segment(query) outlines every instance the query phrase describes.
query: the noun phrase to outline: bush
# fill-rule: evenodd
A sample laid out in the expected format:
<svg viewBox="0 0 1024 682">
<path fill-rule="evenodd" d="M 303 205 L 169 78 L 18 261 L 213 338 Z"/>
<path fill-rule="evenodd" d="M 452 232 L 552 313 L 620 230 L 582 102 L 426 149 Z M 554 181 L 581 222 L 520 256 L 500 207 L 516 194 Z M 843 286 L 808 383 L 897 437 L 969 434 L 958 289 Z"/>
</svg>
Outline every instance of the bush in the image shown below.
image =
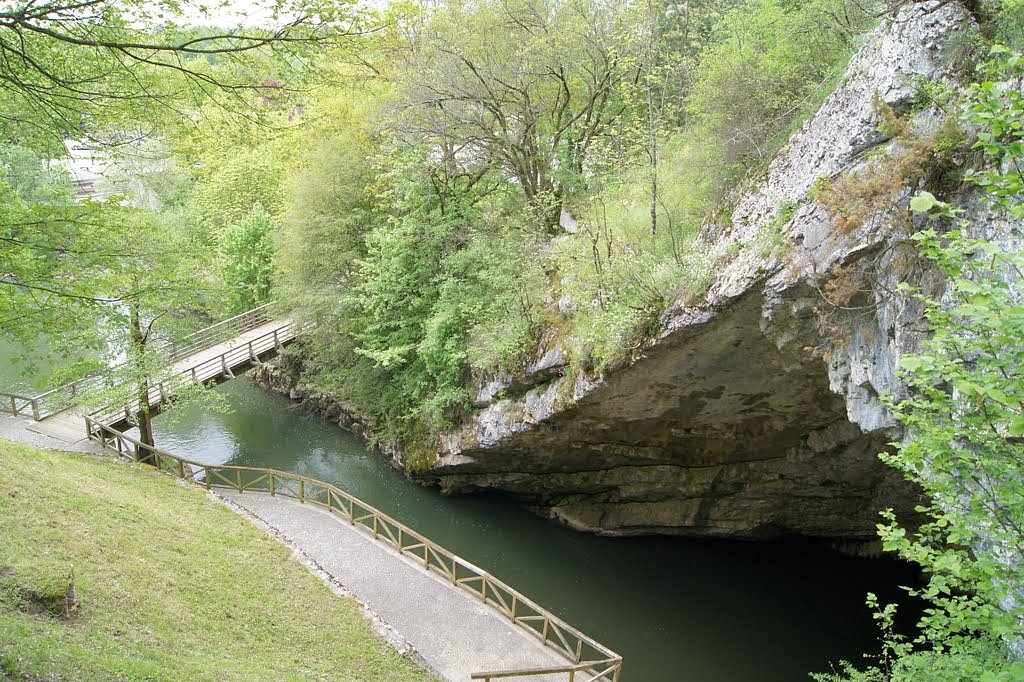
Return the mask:
<svg viewBox="0 0 1024 682">
<path fill-rule="evenodd" d="M 929 603 L 919 623 L 920 633 L 912 642 L 891 631 L 893 604 L 880 608 L 869 599 L 883 628 L 883 650 L 879 665 L 862 673 L 848 664 L 843 672 L 817 677 L 821 680 L 1024 680 L 1024 586 L 1024 387 L 1024 256 L 986 241 L 966 237 L 958 228 L 943 234 L 932 228 L 914 236 L 924 254 L 949 280 L 942 301 L 920 294 L 933 335 L 918 354 L 903 357 L 900 366 L 911 397 L 898 403 L 887 402 L 909 435 L 881 458 L 923 489 L 930 501 L 919 509 L 929 520 L 913 535 L 897 523 L 890 509 L 879 531 L 885 548 L 920 566 L 929 579 L 924 588 L 909 591 Z M 1024 183 L 1020 170 L 1021 148 L 1020 94 L 1016 86 L 1024 72 L 1024 57 L 1005 48 L 993 48 L 994 60 L 982 70 L 987 79 L 971 88 L 964 118 L 980 127 L 978 145 L 990 156 L 989 170 L 973 176 L 986 189 L 993 208 L 1008 217 L 1017 216 Z M 924 192 L 911 201 L 911 209 L 946 221 L 957 221 L 960 211 Z"/>
<path fill-rule="evenodd" d="M 222 276 L 229 289 L 228 299 L 229 311 L 236 314 L 249 310 L 270 300 L 271 290 L 274 278 L 274 252 L 273 239 L 278 225 L 258 203 L 241 221 L 228 227 L 221 237 Z"/>
</svg>

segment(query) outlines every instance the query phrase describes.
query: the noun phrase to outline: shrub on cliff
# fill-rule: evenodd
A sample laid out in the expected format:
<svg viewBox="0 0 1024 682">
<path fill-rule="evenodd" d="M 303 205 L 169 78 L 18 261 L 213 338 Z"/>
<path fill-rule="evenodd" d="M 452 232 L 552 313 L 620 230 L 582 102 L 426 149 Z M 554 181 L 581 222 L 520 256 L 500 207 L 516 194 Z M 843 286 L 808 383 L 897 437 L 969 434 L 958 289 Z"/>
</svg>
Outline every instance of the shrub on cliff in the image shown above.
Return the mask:
<svg viewBox="0 0 1024 682">
<path fill-rule="evenodd" d="M 884 634 L 882 652 L 876 665 L 863 672 L 845 663 L 843 673 L 819 676 L 817 680 L 976 680 L 988 682 L 1024 679 L 1024 604 L 1021 579 L 1024 568 L 1024 283 L 1024 257 L 990 242 L 967 237 L 957 228 L 943 234 L 932 228 L 914 236 L 925 256 L 948 277 L 947 292 L 941 301 L 919 293 L 933 334 L 918 354 L 902 358 L 903 375 L 911 397 L 889 406 L 907 429 L 908 437 L 882 458 L 927 492 L 930 502 L 919 509 L 930 519 L 915 534 L 898 525 L 890 510 L 879 530 L 885 548 L 920 566 L 928 578 L 926 586 L 909 592 L 927 603 L 916 638 L 909 640 L 892 629 L 896 606 L 882 606 L 869 596 Z M 997 45 L 992 52 L 994 59 L 983 68 L 984 80 L 971 88 L 963 119 L 978 127 L 978 146 L 989 158 L 989 169 L 970 176 L 986 192 L 994 210 L 1012 221 L 1020 218 L 1024 184 L 1024 98 L 1021 94 L 1024 56 Z M 925 192 L 911 201 L 911 208 L 943 222 L 958 221 L 961 211 Z"/>
</svg>

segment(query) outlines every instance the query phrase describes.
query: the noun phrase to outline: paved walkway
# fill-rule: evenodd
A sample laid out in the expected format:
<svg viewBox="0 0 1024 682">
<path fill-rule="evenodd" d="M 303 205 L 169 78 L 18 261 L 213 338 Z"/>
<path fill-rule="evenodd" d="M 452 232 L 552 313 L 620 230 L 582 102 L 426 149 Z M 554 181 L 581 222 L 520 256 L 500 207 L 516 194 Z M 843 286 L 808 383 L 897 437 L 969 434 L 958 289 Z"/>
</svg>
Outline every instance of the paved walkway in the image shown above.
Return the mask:
<svg viewBox="0 0 1024 682">
<path fill-rule="evenodd" d="M 454 587 L 440 576 L 425 571 L 413 561 L 381 542 L 360 526 L 353 527 L 321 509 L 289 499 L 250 492 L 217 491 L 219 495 L 243 508 L 285 536 L 305 554 L 350 591 L 361 602 L 408 642 L 433 671 L 446 680 L 466 682 L 474 672 L 565 666 L 567 662 L 551 649 L 467 592 Z M 531 682 L 564 682 L 568 675 L 528 677 Z"/>
<path fill-rule="evenodd" d="M 453 682 L 467 682 L 475 672 L 564 666 L 567 662 L 552 650 L 465 591 L 456 588 L 436 574 L 426 572 L 417 564 L 376 539 L 360 526 L 353 527 L 327 512 L 291 499 L 250 492 L 242 494 L 219 490 L 217 494 L 243 509 L 274 530 L 348 590 L 368 610 L 414 649 L 417 655 L 438 677 Z M 48 449 L 110 454 L 108 450 L 89 440 L 71 443 L 29 430 L 34 422 L 27 417 L 0 414 L 0 437 Z M 511 678 L 531 682 L 565 682 L 567 675 Z"/>
</svg>

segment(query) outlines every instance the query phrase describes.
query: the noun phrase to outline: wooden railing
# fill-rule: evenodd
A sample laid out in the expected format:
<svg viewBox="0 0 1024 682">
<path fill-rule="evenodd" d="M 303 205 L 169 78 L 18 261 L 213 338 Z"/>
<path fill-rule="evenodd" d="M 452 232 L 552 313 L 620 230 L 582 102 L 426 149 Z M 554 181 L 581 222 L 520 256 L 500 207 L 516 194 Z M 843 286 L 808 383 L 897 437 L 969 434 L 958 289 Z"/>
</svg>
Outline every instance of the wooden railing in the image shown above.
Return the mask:
<svg viewBox="0 0 1024 682">
<path fill-rule="evenodd" d="M 360 525 L 377 540 L 412 558 L 425 570 L 437 573 L 456 587 L 472 594 L 567 659 L 571 663 L 567 666 L 474 673 L 473 680 L 488 680 L 558 675 L 565 674 L 570 682 L 619 682 L 623 659 L 595 640 L 585 635 L 492 575 L 445 549 L 396 520 L 333 485 L 303 476 L 271 469 L 222 465 L 207 465 L 180 457 L 147 445 L 91 417 L 85 417 L 88 437 L 123 456 L 152 465 L 160 470 L 210 489 L 224 489 L 240 492 L 258 492 L 293 498 L 301 503 L 315 505 L 341 517 L 353 525 Z"/>
<path fill-rule="evenodd" d="M 487 682 L 500 679 L 520 678 L 526 676 L 546 676 L 568 674 L 568 682 L 596 682 L 609 679 L 618 680 L 620 675 L 621 667 L 621 658 L 615 658 L 602 661 L 593 661 L 575 665 L 547 668 L 531 669 L 527 671 L 519 670 L 514 670 L 495 672 L 483 672 L 471 674 L 471 680 L 483 680 Z"/>
<path fill-rule="evenodd" d="M 21 395 L 22 394 L 0 392 L 0 412 L 7 412 L 14 415 L 31 415 L 38 421 L 41 417 L 40 404 L 36 397 Z"/>
<path fill-rule="evenodd" d="M 229 340 L 270 321 L 274 303 L 265 304 L 192 333 L 179 339 L 159 342 L 152 348 L 168 361 L 178 360 L 223 341 Z"/>
<path fill-rule="evenodd" d="M 183 386 L 199 383 L 204 383 L 213 379 L 234 377 L 233 370 L 246 363 L 260 364 L 259 356 L 272 349 L 280 350 L 283 345 L 295 338 L 296 326 L 292 321 L 286 320 L 280 326 L 185 369 L 180 373 L 165 380 L 155 382 L 149 389 L 149 404 L 152 408 L 165 401 Z M 140 406 L 138 401 L 133 405 L 114 406 L 108 405 L 93 412 L 90 416 L 100 423 L 111 424 L 130 419 Z"/>
<path fill-rule="evenodd" d="M 0 392 L 0 412 L 8 412 L 15 415 L 30 415 L 38 421 L 63 410 L 73 404 L 75 400 L 107 388 L 108 379 L 127 367 L 127 363 L 121 363 L 100 374 L 93 374 L 33 396 Z M 153 342 L 147 348 L 166 362 L 172 362 L 224 341 L 229 340 L 270 321 L 274 303 L 268 303 L 175 340 Z"/>
</svg>

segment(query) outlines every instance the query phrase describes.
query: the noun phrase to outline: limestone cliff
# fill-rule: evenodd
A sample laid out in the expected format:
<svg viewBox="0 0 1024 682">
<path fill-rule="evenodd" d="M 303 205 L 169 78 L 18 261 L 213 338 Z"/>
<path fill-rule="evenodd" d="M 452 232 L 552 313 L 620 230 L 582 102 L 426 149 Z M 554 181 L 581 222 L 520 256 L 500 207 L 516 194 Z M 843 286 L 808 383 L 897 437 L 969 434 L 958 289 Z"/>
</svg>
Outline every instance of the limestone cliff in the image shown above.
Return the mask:
<svg viewBox="0 0 1024 682">
<path fill-rule="evenodd" d="M 450 492 L 497 490 L 511 493 L 539 512 L 577 528 L 607 534 L 659 533 L 742 537 L 795 534 L 856 541 L 873 541 L 879 510 L 890 505 L 906 513 L 918 502 L 916 491 L 878 460 L 877 453 L 903 434 L 878 401 L 882 393 L 901 394 L 896 368 L 900 354 L 915 350 L 924 330 L 918 304 L 895 290 L 903 280 L 933 289 L 942 285 L 916 257 L 907 242 L 910 225 L 892 223 L 892 210 L 867 210 L 842 230 L 821 197 L 822 184 L 855 174 L 901 152 L 906 143 L 883 134 L 882 111 L 911 117 L 920 131 L 938 128 L 943 117 L 918 100 L 921 83 L 956 79 L 945 46 L 971 21 L 957 4 L 910 3 L 870 34 L 848 67 L 840 85 L 776 156 L 763 175 L 737 191 L 729 222 L 707 225 L 701 238 L 715 258 L 716 276 L 701 302 L 677 301 L 660 315 L 660 328 L 626 365 L 598 376 L 568 366 L 552 333 L 518 377 L 481 384 L 473 412 L 458 429 L 441 435 L 437 460 L 412 476 Z M 282 373 L 264 370 L 264 379 L 344 426 L 366 434 L 373 426 L 315 388 L 295 388 Z M 913 188 L 896 183 L 887 207 L 904 205 Z M 996 222 L 975 215 L 982 231 L 1000 229 Z"/>
<path fill-rule="evenodd" d="M 746 537 L 788 533 L 858 540 L 873 539 L 878 509 L 892 505 L 907 511 L 917 502 L 915 492 L 877 460 L 877 453 L 901 433 L 879 402 L 880 393 L 901 394 L 895 370 L 900 354 L 914 349 L 923 330 L 918 305 L 893 291 L 901 280 L 928 285 L 929 276 L 906 243 L 907 227 L 893 225 L 882 210 L 841 232 L 834 216 L 814 198 L 823 180 L 857 172 L 901 145 L 881 132 L 881 110 L 909 113 L 923 130 L 938 125 L 939 117 L 926 107 L 912 111 L 920 83 L 952 77 L 943 46 L 970 21 L 956 4 L 921 3 L 908 6 L 873 32 L 848 67 L 841 85 L 777 155 L 763 176 L 738 195 L 729 223 L 708 226 L 701 238 L 715 249 L 717 276 L 700 305 L 677 302 L 661 315 L 661 331 L 624 367 L 595 378 L 565 368 L 558 346 L 542 347 L 523 377 L 482 387 L 474 414 L 462 427 L 443 435 L 438 461 L 415 477 L 453 493 L 492 489 L 514 493 L 528 505 L 574 527 L 609 534 L 662 533 Z M 753 248 L 774 228 L 778 249 Z M 904 202 L 912 189 L 902 187 L 889 202 Z"/>
</svg>

